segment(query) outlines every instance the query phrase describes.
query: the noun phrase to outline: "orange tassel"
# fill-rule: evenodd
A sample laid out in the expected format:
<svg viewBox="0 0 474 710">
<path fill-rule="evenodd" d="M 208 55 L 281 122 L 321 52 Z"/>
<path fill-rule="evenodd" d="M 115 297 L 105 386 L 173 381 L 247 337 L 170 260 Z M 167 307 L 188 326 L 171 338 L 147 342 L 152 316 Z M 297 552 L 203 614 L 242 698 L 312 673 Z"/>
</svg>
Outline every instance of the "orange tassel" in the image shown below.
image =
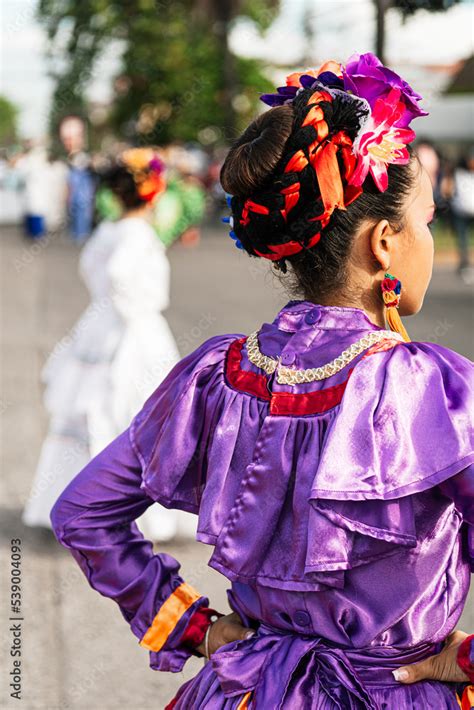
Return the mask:
<svg viewBox="0 0 474 710">
<path fill-rule="evenodd" d="M 398 333 L 403 337 L 406 342 L 412 342 L 404 326 L 400 316 L 398 312 L 397 307 L 386 307 L 386 319 L 389 326 L 391 330 Z"/>
<path fill-rule="evenodd" d="M 402 322 L 399 314 L 397 310 L 400 302 L 401 290 L 401 282 L 394 276 L 387 272 L 384 277 L 381 284 L 382 295 L 385 307 L 386 320 L 391 330 L 400 334 L 406 342 L 412 342 Z"/>
</svg>

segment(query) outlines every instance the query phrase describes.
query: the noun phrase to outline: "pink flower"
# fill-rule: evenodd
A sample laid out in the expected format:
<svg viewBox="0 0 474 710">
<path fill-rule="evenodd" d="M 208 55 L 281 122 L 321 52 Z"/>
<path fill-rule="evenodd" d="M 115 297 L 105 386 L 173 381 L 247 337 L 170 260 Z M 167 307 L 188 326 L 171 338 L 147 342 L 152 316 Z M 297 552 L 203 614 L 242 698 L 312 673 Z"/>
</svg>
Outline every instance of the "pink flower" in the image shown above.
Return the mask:
<svg viewBox="0 0 474 710">
<path fill-rule="evenodd" d="M 392 89 L 386 97 L 377 99 L 370 116 L 361 129 L 353 144 L 353 151 L 357 158 L 357 162 L 350 183 L 357 186 L 361 186 L 370 172 L 379 190 L 383 192 L 388 188 L 388 182 L 387 167 L 389 163 L 404 164 L 408 163 L 410 158 L 406 145 L 415 139 L 415 132 L 409 129 L 399 127 L 395 124 L 400 123 L 406 109 L 405 105 L 400 99 L 402 92 L 398 89 Z"/>
</svg>

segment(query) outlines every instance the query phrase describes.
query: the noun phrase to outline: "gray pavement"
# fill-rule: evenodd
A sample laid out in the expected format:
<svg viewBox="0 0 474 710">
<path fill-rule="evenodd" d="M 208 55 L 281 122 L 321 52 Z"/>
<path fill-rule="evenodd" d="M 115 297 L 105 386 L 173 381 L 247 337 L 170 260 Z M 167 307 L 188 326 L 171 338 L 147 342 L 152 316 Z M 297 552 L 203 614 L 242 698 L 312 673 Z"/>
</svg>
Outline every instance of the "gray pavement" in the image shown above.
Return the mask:
<svg viewBox="0 0 474 710">
<path fill-rule="evenodd" d="M 10 631 L 9 578 L 10 540 L 20 537 L 22 552 L 22 635 L 21 642 L 22 708 L 29 710 L 114 710 L 119 706 L 139 710 L 164 707 L 180 685 L 199 670 L 203 661 L 191 658 L 182 674 L 162 674 L 149 671 L 147 652 L 140 648 L 114 604 L 91 591 L 72 558 L 59 546 L 49 532 L 25 529 L 18 518 L 29 490 L 47 421 L 41 403 L 40 370 L 53 345 L 66 333 L 87 302 L 86 293 L 77 276 L 77 248 L 61 237 L 36 246 L 24 241 L 16 229 L 5 229 L 0 239 L 2 310 L 1 356 L 2 392 L 0 402 L 2 432 L 1 519 L 0 523 L 1 587 L 2 597 L 0 647 L 0 708 L 19 707 L 17 700 L 10 698 L 10 673 L 17 658 L 10 655 L 14 631 Z M 207 338 L 221 332 L 247 333 L 264 320 L 271 319 L 288 298 L 265 265 L 233 249 L 224 231 L 210 230 L 196 251 L 176 247 L 169 252 L 173 268 L 172 305 L 168 317 L 183 355 Z M 407 323 L 413 339 L 436 341 L 473 358 L 472 292 L 455 278 L 450 267 L 437 270 L 422 313 Z M 212 550 L 203 544 L 178 542 L 160 547 L 181 560 L 183 577 L 210 597 L 213 605 L 225 612 L 227 580 L 206 566 Z M 472 599 L 459 627 L 474 631 L 474 612 Z"/>
</svg>

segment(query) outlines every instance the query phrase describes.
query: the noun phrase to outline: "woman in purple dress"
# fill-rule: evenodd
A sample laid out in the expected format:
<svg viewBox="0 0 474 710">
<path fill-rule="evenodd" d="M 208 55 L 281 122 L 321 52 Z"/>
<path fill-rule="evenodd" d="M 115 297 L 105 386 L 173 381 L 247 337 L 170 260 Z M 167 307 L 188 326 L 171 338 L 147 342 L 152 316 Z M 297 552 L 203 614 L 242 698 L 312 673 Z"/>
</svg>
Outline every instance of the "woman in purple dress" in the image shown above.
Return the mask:
<svg viewBox="0 0 474 710">
<path fill-rule="evenodd" d="M 344 66 L 329 61 L 317 71 L 291 75 L 277 94 L 261 97 L 273 107 L 254 121 L 230 150 L 221 174 L 223 187 L 232 193 L 231 235 L 238 247 L 290 274 L 300 300 L 290 301 L 275 317 L 248 336 L 232 334 L 212 338 L 176 366 L 123 433 L 81 472 L 59 498 L 52 512 L 53 527 L 98 592 L 115 600 L 142 646 L 149 649 L 152 669 L 178 672 L 192 653 L 210 657 L 200 673 L 182 686 L 168 707 L 177 710 L 397 709 L 456 708 L 470 676 L 453 662 L 464 635 L 454 631 L 467 597 L 473 553 L 474 493 L 470 388 L 473 369 L 465 358 L 437 344 L 411 342 L 398 316 L 419 312 L 431 277 L 433 197 L 430 181 L 409 146 L 415 135 L 409 124 L 424 113 L 413 89 L 372 55 L 353 56 Z M 231 580 L 228 599 L 234 614 L 214 621 L 208 600 L 180 577 L 178 561 L 166 554 L 154 554 L 133 523 L 153 502 L 198 514 L 198 540 L 214 547 L 209 565 Z"/>
</svg>

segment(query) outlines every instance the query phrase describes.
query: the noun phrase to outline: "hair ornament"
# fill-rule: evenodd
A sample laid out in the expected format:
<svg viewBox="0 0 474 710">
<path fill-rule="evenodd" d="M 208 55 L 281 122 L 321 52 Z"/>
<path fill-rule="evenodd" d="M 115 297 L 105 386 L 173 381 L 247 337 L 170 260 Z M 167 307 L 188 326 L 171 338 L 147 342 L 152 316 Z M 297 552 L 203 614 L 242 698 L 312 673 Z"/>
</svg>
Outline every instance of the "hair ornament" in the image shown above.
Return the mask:
<svg viewBox="0 0 474 710">
<path fill-rule="evenodd" d="M 132 148 L 123 152 L 121 156 L 121 161 L 126 169 L 132 176 L 137 187 L 138 194 L 143 201 L 150 202 L 159 194 L 165 190 L 166 182 L 164 177 L 165 165 L 158 154 L 152 148 L 145 147 L 143 148 Z"/>
<path fill-rule="evenodd" d="M 409 162 L 409 156 L 406 145 L 414 140 L 415 132 L 407 128 L 413 119 L 428 114 L 417 105 L 422 97 L 411 88 L 408 83 L 397 74 L 383 65 L 379 59 L 371 53 L 356 54 L 349 58 L 345 65 L 330 60 L 317 69 L 288 75 L 286 86 L 277 88 L 277 94 L 263 94 L 261 100 L 271 106 L 279 105 L 292 101 L 302 88 L 315 88 L 320 85 L 333 95 L 344 95 L 362 103 L 367 110 L 353 143 L 353 152 L 357 159 L 357 168 L 350 181 L 354 186 L 362 185 L 369 171 L 379 190 L 383 192 L 388 187 L 387 166 L 391 163 L 405 164 Z"/>
<path fill-rule="evenodd" d="M 409 125 L 413 119 L 427 114 L 419 106 L 420 96 L 397 74 L 383 65 L 374 54 L 354 54 L 344 65 L 330 59 L 320 67 L 290 74 L 285 85 L 277 88 L 276 93 L 262 95 L 260 100 L 273 107 L 291 103 L 294 110 L 294 127 L 274 176 L 273 184 L 252 195 L 226 197 L 233 214 L 232 238 L 251 253 L 281 264 L 285 258 L 316 245 L 335 210 L 343 210 L 362 194 L 364 182 L 369 173 L 381 193 L 388 189 L 388 164 L 407 164 L 410 158 L 407 146 L 416 137 Z M 262 229 L 269 234 L 281 235 L 279 243 L 271 243 L 271 239 L 264 240 L 264 251 L 254 246 Z"/>
</svg>

